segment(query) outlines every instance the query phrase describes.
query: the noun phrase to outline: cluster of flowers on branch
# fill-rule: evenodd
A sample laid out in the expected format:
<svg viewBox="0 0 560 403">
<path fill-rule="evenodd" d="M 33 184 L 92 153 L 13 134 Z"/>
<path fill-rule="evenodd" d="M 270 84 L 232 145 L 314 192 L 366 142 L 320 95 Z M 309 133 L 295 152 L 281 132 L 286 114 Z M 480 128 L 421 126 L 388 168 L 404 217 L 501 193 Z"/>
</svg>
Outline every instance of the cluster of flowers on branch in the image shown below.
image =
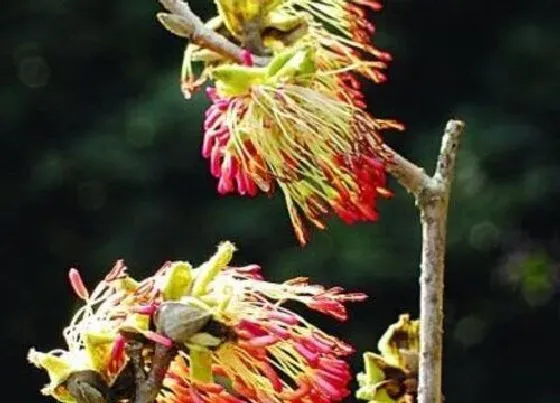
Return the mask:
<svg viewBox="0 0 560 403">
<path fill-rule="evenodd" d="M 233 244 L 224 241 L 211 259 L 196 268 L 184 261 L 167 262 L 152 276 L 140 281 L 129 276 L 124 262 L 119 261 L 93 291 L 89 292 L 75 268 L 70 271 L 70 281 L 76 293 L 84 302 L 63 333 L 68 348 L 44 353 L 31 349 L 27 358 L 37 366 L 48 371 L 50 382 L 42 391 L 60 401 L 69 403 L 122 401 L 136 403 L 148 384 L 158 386 L 146 401 L 182 403 L 218 402 L 223 403 L 262 402 L 299 402 L 303 403 L 339 401 L 349 395 L 350 369 L 344 358 L 354 351 L 351 346 L 317 328 L 298 314 L 284 307 L 285 302 L 294 301 L 341 321 L 348 319 L 344 303 L 364 300 L 365 294 L 345 293 L 338 287 L 330 288 L 309 284 L 306 278 L 297 278 L 278 284 L 265 281 L 258 266 L 230 267 L 229 263 L 235 250 Z"/>
<path fill-rule="evenodd" d="M 196 44 L 189 44 L 185 52 L 182 85 L 187 97 L 209 79 L 214 83 L 206 91 L 212 103 L 205 115 L 202 155 L 210 161 L 210 171 L 218 180 L 218 192 L 222 194 L 235 193 L 252 196 L 260 192 L 270 194 L 278 187 L 282 190 L 297 239 L 304 245 L 308 237 L 304 218 L 320 229 L 325 228 L 325 217 L 334 213 L 347 223 L 378 220 L 376 202 L 379 197 L 389 197 L 392 193 L 387 189 L 385 167 L 389 160 L 382 150 L 381 131 L 388 128 L 403 129 L 399 122 L 374 118 L 367 112 L 361 81 L 383 82 L 387 78 L 383 72 L 391 55 L 375 48 L 369 40 L 375 29 L 367 18 L 367 13 L 382 8 L 375 0 L 216 0 L 219 15 L 206 24 L 207 28 L 245 49 L 242 64 L 220 54 L 219 50 L 206 48 Z M 198 77 L 193 73 L 192 62 L 203 62 L 202 72 Z M 255 57 L 267 60 L 264 65 L 256 64 Z"/>
<path fill-rule="evenodd" d="M 443 270 L 443 240 L 438 231 L 445 223 L 448 196 L 462 122 L 450 120 L 445 133 L 436 174 L 433 178 L 383 144 L 381 133 L 387 129 L 404 129 L 398 121 L 374 118 L 368 113 L 362 86 L 365 79 L 379 84 L 386 80 L 384 70 L 392 57 L 374 47 L 369 38 L 375 31 L 366 14 L 382 7 L 374 0 L 215 0 L 219 14 L 204 25 L 183 0 L 159 0 L 172 14 L 158 13 L 158 18 L 170 31 L 193 40 L 186 48 L 182 72 L 182 88 L 187 98 L 210 80 L 206 91 L 211 103 L 205 114 L 202 155 L 210 161 L 210 173 L 218 179 L 218 192 L 254 196 L 260 193 L 271 194 L 280 187 L 298 240 L 304 245 L 308 238 L 305 220 L 323 230 L 327 216 L 336 215 L 347 223 L 378 220 L 377 199 L 392 196 L 386 185 L 387 168 L 417 197 L 425 230 L 423 268 L 429 275 Z M 324 288 L 301 276 L 278 284 L 265 281 L 258 266 L 233 267 L 229 265 L 236 247 L 224 241 L 210 259 L 195 269 L 186 261 L 169 261 L 148 278 L 139 281 L 130 276 L 123 261 L 118 261 L 106 277 L 90 292 L 75 268 L 68 273 L 73 290 L 85 302 L 62 332 L 67 346 L 46 353 L 30 349 L 27 360 L 48 372 L 50 381 L 41 392 L 63 403 L 282 403 L 337 403 L 350 395 L 351 370 L 346 360 L 354 348 L 287 308 L 285 302 L 295 302 L 341 321 L 347 320 L 346 303 L 365 300 L 365 293 L 345 293 L 341 287 Z M 402 314 L 379 341 L 380 354 L 368 352 L 363 355 L 365 368 L 358 376 L 357 398 L 372 403 L 416 403 L 418 393 L 419 351 L 419 323 Z M 441 284 L 421 284 L 423 312 L 436 316 L 422 338 L 432 338 L 435 353 L 441 348 Z M 440 401 L 438 379 L 431 383 L 422 375 L 419 400 Z M 422 361 L 422 373 L 438 375 L 439 361 Z M 202 71 L 196 76 L 192 64 L 202 63 Z"/>
</svg>

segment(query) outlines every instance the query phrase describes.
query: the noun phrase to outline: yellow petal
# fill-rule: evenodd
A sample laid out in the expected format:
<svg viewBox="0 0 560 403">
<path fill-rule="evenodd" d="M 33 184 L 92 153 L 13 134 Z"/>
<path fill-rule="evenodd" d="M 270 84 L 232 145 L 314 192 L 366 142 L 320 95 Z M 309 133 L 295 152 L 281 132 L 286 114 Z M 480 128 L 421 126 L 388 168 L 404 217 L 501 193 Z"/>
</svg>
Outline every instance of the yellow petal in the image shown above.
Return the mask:
<svg viewBox="0 0 560 403">
<path fill-rule="evenodd" d="M 119 330 L 125 332 L 140 333 L 149 330 L 149 319 L 150 319 L 148 315 L 140 314 L 129 314 L 126 319 L 124 323 L 120 326 Z"/>
<path fill-rule="evenodd" d="M 192 346 L 189 350 L 189 358 L 191 370 L 191 378 L 192 380 L 204 383 L 208 383 L 213 381 L 212 371 L 211 367 L 212 363 L 212 353 L 208 349 L 201 347 L 196 346 Z"/>
<path fill-rule="evenodd" d="M 264 24 L 265 24 L 267 28 L 273 28 L 278 30 L 282 32 L 288 32 L 293 30 L 297 28 L 306 21 L 305 17 L 301 14 L 294 15 L 290 14 L 285 11 L 275 11 L 267 14 L 264 20 Z"/>
<path fill-rule="evenodd" d="M 258 19 L 263 19 L 267 14 L 286 1 L 284 0 L 214 0 L 217 5 L 219 14 L 230 33 L 237 37 L 243 36 L 247 22 L 255 23 L 255 20 L 260 26 L 263 22 Z"/>
<path fill-rule="evenodd" d="M 385 379 L 385 374 L 383 370 L 384 365 L 382 356 L 373 353 L 367 352 L 363 354 L 364 364 L 365 372 L 366 370 L 365 382 L 370 385 L 377 384 Z"/>
<path fill-rule="evenodd" d="M 250 67 L 231 64 L 223 64 L 211 70 L 211 78 L 216 81 L 216 89 L 218 90 L 218 94 L 223 97 L 232 97 L 246 95 L 253 85 L 264 82 L 266 75 L 266 70 L 263 68 Z"/>
<path fill-rule="evenodd" d="M 378 348 L 385 360 L 389 363 L 396 366 L 403 368 L 406 360 L 399 351 L 401 350 L 407 350 L 411 352 L 418 352 L 419 336 L 419 321 L 412 321 L 407 313 L 399 316 L 399 321 L 391 325 L 390 325 L 385 333 L 380 339 L 378 344 Z"/>
<path fill-rule="evenodd" d="M 113 342 L 115 341 L 117 334 L 113 332 L 95 332 L 92 331 L 83 333 L 83 340 L 92 368 L 99 372 L 103 373 L 107 368 L 110 357 Z"/>
<path fill-rule="evenodd" d="M 66 355 L 57 356 L 51 353 L 42 353 L 32 349 L 29 352 L 27 357 L 29 362 L 33 363 L 36 367 L 44 369 L 47 371 L 50 379 L 50 384 L 45 387 L 44 391 L 52 391 L 59 385 L 67 380 L 72 371 L 72 364 Z"/>
<path fill-rule="evenodd" d="M 313 50 L 310 48 L 303 48 L 296 51 L 281 67 L 277 69 L 274 75 L 274 80 L 286 80 L 291 79 L 297 76 L 312 74 L 316 70 L 314 61 Z"/>
<path fill-rule="evenodd" d="M 168 268 L 161 287 L 164 299 L 167 301 L 174 301 L 179 299 L 187 294 L 192 284 L 192 280 L 193 276 L 192 271 L 192 266 L 187 262 L 178 261 L 180 262 L 174 262 L 171 267 Z"/>
<path fill-rule="evenodd" d="M 227 241 L 220 244 L 215 255 L 197 269 L 198 273 L 194 282 L 191 296 L 198 297 L 207 293 L 207 290 L 211 282 L 222 270 L 226 268 L 231 260 L 236 249 L 233 243 Z"/>
<path fill-rule="evenodd" d="M 215 347 L 221 344 L 223 340 L 210 334 L 211 333 L 202 332 L 204 333 L 198 333 L 189 338 L 189 344 L 194 344 L 200 346 L 211 347 Z"/>
<path fill-rule="evenodd" d="M 139 284 L 132 277 L 128 276 L 125 277 L 117 280 L 116 280 L 115 284 L 117 289 L 122 290 L 129 292 L 132 292 L 136 290 Z"/>
</svg>

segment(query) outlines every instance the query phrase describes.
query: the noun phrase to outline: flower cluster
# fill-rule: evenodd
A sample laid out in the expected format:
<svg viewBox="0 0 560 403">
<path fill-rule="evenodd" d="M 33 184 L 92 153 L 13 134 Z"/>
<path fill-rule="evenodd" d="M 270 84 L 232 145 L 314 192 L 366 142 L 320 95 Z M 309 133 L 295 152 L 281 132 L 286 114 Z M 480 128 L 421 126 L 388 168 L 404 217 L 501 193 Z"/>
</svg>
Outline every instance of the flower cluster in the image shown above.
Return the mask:
<svg viewBox="0 0 560 403">
<path fill-rule="evenodd" d="M 383 151 L 380 132 L 387 128 L 403 129 L 400 124 L 392 120 L 375 119 L 367 112 L 360 77 L 380 83 L 385 80 L 384 70 L 391 56 L 376 49 L 369 40 L 375 28 L 367 20 L 367 10 L 380 10 L 380 4 L 372 0 L 243 0 L 216 0 L 219 14 L 206 25 L 246 49 L 244 64 L 234 63 L 215 52 L 190 44 L 185 54 L 183 89 L 188 96 L 210 77 L 215 85 L 207 90 L 212 103 L 205 115 L 202 155 L 210 160 L 210 171 L 218 180 L 218 192 L 255 196 L 259 191 L 270 194 L 278 187 L 283 191 L 288 211 L 298 239 L 303 245 L 308 238 L 303 217 L 320 229 L 325 228 L 325 217 L 333 213 L 348 223 L 377 220 L 376 200 L 380 197 L 389 197 L 392 193 L 387 190 L 385 168 L 388 157 Z M 204 67 L 199 79 L 192 72 L 191 62 L 204 61 Z M 269 58 L 266 66 L 258 66 L 253 63 L 255 56 Z"/>
<path fill-rule="evenodd" d="M 381 354 L 367 352 L 363 353 L 365 372 L 358 374 L 358 382 L 360 387 L 356 393 L 357 398 L 372 403 L 415 403 L 417 392 L 419 333 L 419 321 L 411 321 L 408 314 L 402 314 L 397 322 L 391 325 L 379 341 L 378 348 Z"/>
<path fill-rule="evenodd" d="M 228 266 L 235 249 L 232 243 L 223 242 L 210 260 L 195 268 L 185 261 L 168 262 L 151 277 L 138 282 L 128 275 L 124 263 L 120 260 L 101 283 L 90 294 L 75 269 L 70 271 L 70 281 L 77 294 L 85 302 L 63 333 L 69 348 L 43 353 L 31 350 L 28 357 L 31 362 L 48 371 L 51 381 L 42 391 L 62 402 L 74 403 L 82 401 L 80 396 L 98 396 L 86 401 L 132 401 L 136 388 L 130 370 L 149 371 L 158 365 L 155 352 L 158 348 L 172 353 L 163 375 L 157 397 L 157 402 L 322 402 L 339 401 L 349 395 L 350 369 L 344 358 L 353 351 L 349 345 L 317 328 L 299 315 L 283 306 L 285 301 L 294 301 L 342 321 L 347 319 L 346 302 L 363 300 L 366 295 L 344 293 L 340 287 L 328 288 L 309 284 L 306 278 L 296 278 L 280 284 L 265 282 L 258 266 L 234 267 Z M 141 354 L 137 357 L 132 355 L 131 345 L 141 345 Z"/>
</svg>

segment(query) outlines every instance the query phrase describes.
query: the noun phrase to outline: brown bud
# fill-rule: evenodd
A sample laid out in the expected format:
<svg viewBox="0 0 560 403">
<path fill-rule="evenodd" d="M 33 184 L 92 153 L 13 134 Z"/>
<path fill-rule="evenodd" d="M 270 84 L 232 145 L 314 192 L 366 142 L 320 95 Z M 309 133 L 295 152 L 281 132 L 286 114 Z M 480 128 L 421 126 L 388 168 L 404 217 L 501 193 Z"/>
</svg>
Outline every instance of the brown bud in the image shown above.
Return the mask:
<svg viewBox="0 0 560 403">
<path fill-rule="evenodd" d="M 204 307 L 190 303 L 174 302 L 167 302 L 160 305 L 154 316 L 154 322 L 157 332 L 162 334 L 170 338 L 177 343 L 183 343 L 187 342 L 189 338 L 200 331 L 212 318 L 212 314 L 207 310 Z"/>
<path fill-rule="evenodd" d="M 72 373 L 66 382 L 66 385 L 71 396 L 79 403 L 107 403 L 108 401 L 107 397 L 108 389 L 107 383 L 105 381 L 98 372 L 90 370 L 85 370 L 83 371 L 77 371 Z"/>
</svg>

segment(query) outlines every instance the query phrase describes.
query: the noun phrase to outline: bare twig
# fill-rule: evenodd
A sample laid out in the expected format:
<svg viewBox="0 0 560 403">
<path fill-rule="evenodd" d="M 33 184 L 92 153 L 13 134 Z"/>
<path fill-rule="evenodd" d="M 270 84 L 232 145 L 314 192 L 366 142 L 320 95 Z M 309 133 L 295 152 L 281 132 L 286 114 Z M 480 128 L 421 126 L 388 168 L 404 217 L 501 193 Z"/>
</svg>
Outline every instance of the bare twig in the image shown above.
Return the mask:
<svg viewBox="0 0 560 403">
<path fill-rule="evenodd" d="M 196 14 L 194 14 L 187 3 L 181 0 L 158 0 L 171 14 L 161 13 L 157 14 L 158 19 L 164 27 L 174 34 L 188 39 L 194 43 L 202 47 L 220 54 L 225 57 L 240 63 L 246 62 L 246 56 L 244 56 L 244 49 L 213 30 L 206 26 Z M 252 55 L 252 63 L 258 66 L 266 66 L 270 59 L 264 56 Z"/>
<path fill-rule="evenodd" d="M 146 372 L 143 357 L 144 343 L 133 340 L 128 340 L 126 351 L 133 368 L 135 389 L 134 396 L 134 403 L 154 403 L 157 396 L 161 389 L 165 375 L 176 353 L 175 347 L 167 347 L 159 343 L 155 343 L 154 348 L 154 353 L 152 359 L 152 366 L 148 374 Z"/>
<path fill-rule="evenodd" d="M 425 173 L 423 168 L 420 167 L 411 162 L 387 145 L 383 145 L 383 151 L 388 157 L 387 171 L 410 193 L 417 195 L 421 193 L 427 188 L 431 188 L 433 184 L 432 178 Z"/>
<path fill-rule="evenodd" d="M 431 179 L 431 186 L 416 194 L 422 226 L 422 244 L 420 286 L 420 345 L 418 395 L 418 403 L 442 403 L 442 354 L 444 282 L 444 261 L 446 245 L 446 228 L 448 204 L 453 178 L 456 156 L 461 136 L 464 130 L 464 123 L 456 120 L 450 120 L 446 126 L 435 174 Z"/>
<path fill-rule="evenodd" d="M 442 354 L 444 275 L 444 261 L 446 245 L 446 229 L 448 204 L 453 178 L 456 157 L 461 135 L 464 130 L 464 123 L 457 120 L 450 120 L 446 126 L 434 177 L 428 176 L 423 169 L 412 163 L 387 146 L 383 147 L 389 158 L 388 171 L 411 193 L 415 196 L 420 215 L 422 230 L 422 244 L 420 284 L 420 345 L 418 395 L 418 403 L 442 403 Z"/>
<path fill-rule="evenodd" d="M 415 196 L 420 215 L 422 230 L 422 245 L 420 285 L 420 347 L 419 362 L 418 403 L 442 403 L 442 354 L 444 275 L 444 261 L 446 245 L 446 229 L 448 204 L 453 178 L 456 157 L 461 135 L 464 130 L 464 123 L 457 120 L 450 120 L 446 125 L 435 173 L 433 178 L 426 174 L 423 169 L 412 163 L 388 146 L 383 147 L 389 158 L 388 171 L 411 193 Z"/>
<path fill-rule="evenodd" d="M 137 385 L 137 391 L 135 399 L 135 403 L 153 403 L 161 389 L 165 375 L 176 353 L 175 348 L 170 348 L 156 342 L 152 362 L 152 367 L 146 379 L 141 383 Z"/>
<path fill-rule="evenodd" d="M 144 346 L 142 342 L 128 339 L 126 347 L 126 352 L 132 366 L 134 376 L 135 396 L 136 403 L 144 388 L 141 385 L 145 384 L 147 377 L 143 357 Z"/>
</svg>

